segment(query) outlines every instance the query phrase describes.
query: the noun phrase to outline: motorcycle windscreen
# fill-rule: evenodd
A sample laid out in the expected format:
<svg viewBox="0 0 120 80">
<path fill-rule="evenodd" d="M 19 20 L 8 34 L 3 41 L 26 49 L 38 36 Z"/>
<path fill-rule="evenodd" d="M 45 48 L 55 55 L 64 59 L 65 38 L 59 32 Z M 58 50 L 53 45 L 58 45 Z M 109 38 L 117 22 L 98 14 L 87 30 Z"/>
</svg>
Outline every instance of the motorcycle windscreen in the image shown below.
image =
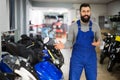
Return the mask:
<svg viewBox="0 0 120 80">
<path fill-rule="evenodd" d="M 37 64 L 34 66 L 35 70 L 36 71 L 38 76 L 40 80 L 61 80 L 63 76 L 62 77 L 62 72 L 53 64 L 47 61 L 42 61 L 44 62 L 41 62 Z"/>
</svg>

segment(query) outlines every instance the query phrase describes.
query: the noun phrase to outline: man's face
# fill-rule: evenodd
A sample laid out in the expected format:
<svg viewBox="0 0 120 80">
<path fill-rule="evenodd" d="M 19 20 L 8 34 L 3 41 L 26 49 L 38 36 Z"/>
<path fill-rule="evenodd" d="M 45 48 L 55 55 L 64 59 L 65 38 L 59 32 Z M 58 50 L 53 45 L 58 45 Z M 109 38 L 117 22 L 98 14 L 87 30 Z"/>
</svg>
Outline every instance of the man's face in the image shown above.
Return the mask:
<svg viewBox="0 0 120 80">
<path fill-rule="evenodd" d="M 91 10 L 90 12 L 90 7 L 82 7 L 80 12 L 81 18 L 81 20 L 85 23 L 86 23 L 90 20 Z"/>
</svg>

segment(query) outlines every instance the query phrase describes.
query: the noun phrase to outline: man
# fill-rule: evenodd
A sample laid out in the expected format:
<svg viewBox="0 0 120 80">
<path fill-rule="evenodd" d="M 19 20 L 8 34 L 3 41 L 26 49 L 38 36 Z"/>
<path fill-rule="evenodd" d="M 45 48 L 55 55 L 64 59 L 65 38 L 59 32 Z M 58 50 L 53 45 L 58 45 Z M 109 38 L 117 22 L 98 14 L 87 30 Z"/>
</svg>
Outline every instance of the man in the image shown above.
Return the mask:
<svg viewBox="0 0 120 80">
<path fill-rule="evenodd" d="M 71 25 L 70 29 L 69 30 L 68 38 L 65 44 L 64 44 L 61 42 L 57 44 L 55 44 L 55 48 L 58 49 L 69 48 L 73 48 L 72 51 L 72 55 L 70 61 L 70 65 L 69 80 L 80 80 L 80 77 L 82 73 L 83 69 L 85 70 L 86 80 L 97 80 L 97 59 L 96 54 L 95 47 L 100 45 L 101 37 L 100 29 L 98 25 L 90 20 L 91 12 L 91 8 L 89 4 L 85 3 L 83 3 L 82 5 L 81 3 L 80 10 L 80 16 L 81 14 L 80 20 L 79 20 Z"/>
</svg>

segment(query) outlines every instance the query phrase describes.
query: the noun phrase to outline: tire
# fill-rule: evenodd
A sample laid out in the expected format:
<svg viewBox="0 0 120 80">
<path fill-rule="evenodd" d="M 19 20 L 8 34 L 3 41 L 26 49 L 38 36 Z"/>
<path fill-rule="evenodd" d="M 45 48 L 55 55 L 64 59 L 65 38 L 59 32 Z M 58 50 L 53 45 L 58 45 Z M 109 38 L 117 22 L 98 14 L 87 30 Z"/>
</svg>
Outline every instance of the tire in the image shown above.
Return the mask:
<svg viewBox="0 0 120 80">
<path fill-rule="evenodd" d="M 112 72 L 112 70 L 115 64 L 115 61 L 114 61 L 110 59 L 108 63 L 107 70 L 108 72 Z"/>
<path fill-rule="evenodd" d="M 106 57 L 105 53 L 101 53 L 100 58 L 100 59 L 99 63 L 102 64 L 103 64 L 104 60 L 107 56 Z"/>
</svg>

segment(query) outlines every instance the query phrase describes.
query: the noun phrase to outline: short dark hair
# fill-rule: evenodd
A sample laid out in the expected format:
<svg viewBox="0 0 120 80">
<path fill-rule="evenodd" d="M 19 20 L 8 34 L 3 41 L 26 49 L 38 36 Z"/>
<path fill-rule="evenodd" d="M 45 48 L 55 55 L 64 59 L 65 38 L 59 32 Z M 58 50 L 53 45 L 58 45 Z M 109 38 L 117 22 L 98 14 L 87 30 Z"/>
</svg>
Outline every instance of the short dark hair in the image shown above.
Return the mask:
<svg viewBox="0 0 120 80">
<path fill-rule="evenodd" d="M 81 11 L 82 6 L 83 7 L 87 7 L 91 8 L 91 6 L 87 3 L 82 3 L 80 6 L 79 10 Z"/>
</svg>

